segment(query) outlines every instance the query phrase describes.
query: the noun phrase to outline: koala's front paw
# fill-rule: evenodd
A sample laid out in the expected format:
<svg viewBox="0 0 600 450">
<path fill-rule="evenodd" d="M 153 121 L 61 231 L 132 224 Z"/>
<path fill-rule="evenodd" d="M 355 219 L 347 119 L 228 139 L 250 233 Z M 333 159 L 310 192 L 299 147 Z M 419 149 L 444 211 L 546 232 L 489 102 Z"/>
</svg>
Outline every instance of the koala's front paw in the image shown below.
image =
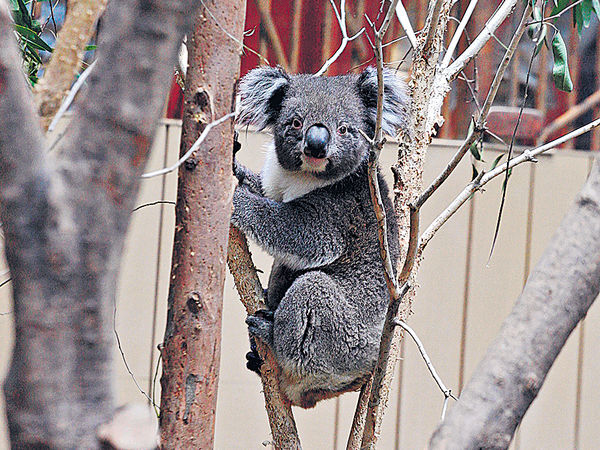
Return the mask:
<svg viewBox="0 0 600 450">
<path fill-rule="evenodd" d="M 248 209 L 251 193 L 247 185 L 239 184 L 235 189 L 233 197 L 233 209 L 231 219 L 231 223 L 245 232 L 245 224 L 249 222 Z"/>
<path fill-rule="evenodd" d="M 246 319 L 246 323 L 248 326 L 248 330 L 251 336 L 258 338 L 268 345 L 271 346 L 273 342 L 273 329 L 274 315 L 273 311 L 267 310 L 259 310 L 253 315 L 249 315 Z"/>
</svg>

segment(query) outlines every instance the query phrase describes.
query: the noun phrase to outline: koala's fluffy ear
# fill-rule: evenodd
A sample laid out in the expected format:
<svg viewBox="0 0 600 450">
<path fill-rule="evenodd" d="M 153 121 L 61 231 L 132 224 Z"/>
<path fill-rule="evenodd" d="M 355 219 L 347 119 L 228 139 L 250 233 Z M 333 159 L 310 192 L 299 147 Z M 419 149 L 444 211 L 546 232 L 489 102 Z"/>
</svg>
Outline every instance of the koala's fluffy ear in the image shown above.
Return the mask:
<svg viewBox="0 0 600 450">
<path fill-rule="evenodd" d="M 290 82 L 290 77 L 281 67 L 260 67 L 252 70 L 241 79 L 238 90 L 240 96 L 239 111 L 237 120 L 239 124 L 256 126 L 260 131 L 275 122 L 281 108 L 282 101 Z"/>
<path fill-rule="evenodd" d="M 401 129 L 408 130 L 408 119 L 410 104 L 410 99 L 407 90 L 406 84 L 397 77 L 393 71 L 384 68 L 383 72 L 384 84 L 384 96 L 382 122 L 382 130 L 387 134 L 395 137 Z M 369 67 L 359 75 L 357 83 L 359 94 L 367 109 L 369 119 L 374 127 L 376 119 L 377 99 L 377 71 L 375 67 Z"/>
</svg>

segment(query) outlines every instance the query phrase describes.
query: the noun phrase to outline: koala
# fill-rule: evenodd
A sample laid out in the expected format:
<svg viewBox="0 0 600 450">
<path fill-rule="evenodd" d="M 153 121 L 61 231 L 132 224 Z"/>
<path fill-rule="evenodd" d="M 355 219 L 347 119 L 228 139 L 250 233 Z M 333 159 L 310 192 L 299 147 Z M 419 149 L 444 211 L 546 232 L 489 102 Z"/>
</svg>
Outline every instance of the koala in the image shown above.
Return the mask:
<svg viewBox="0 0 600 450">
<path fill-rule="evenodd" d="M 247 318 L 249 334 L 270 346 L 280 367 L 280 388 L 291 404 L 311 409 L 317 402 L 361 387 L 374 369 L 389 298 L 380 257 L 377 224 L 369 191 L 367 168 L 370 145 L 361 132 L 373 137 L 376 117 L 377 87 L 376 70 L 370 67 L 361 73 L 330 77 L 319 77 L 303 74 L 291 76 L 280 68 L 262 67 L 251 71 L 240 82 L 239 124 L 271 129 L 273 140 L 267 151 L 264 167 L 258 175 L 235 161 L 233 170 L 239 181 L 233 199 L 234 209 L 231 221 L 270 254 L 274 260 L 266 293 L 267 309 Z M 410 107 L 405 85 L 390 71 L 384 71 L 383 130 L 390 136 L 405 128 Z M 378 180 L 387 216 L 389 248 L 394 266 L 398 258 L 398 226 L 386 183 L 378 173 Z M 261 362 L 254 350 L 247 355 L 249 368 L 258 370 Z"/>
</svg>

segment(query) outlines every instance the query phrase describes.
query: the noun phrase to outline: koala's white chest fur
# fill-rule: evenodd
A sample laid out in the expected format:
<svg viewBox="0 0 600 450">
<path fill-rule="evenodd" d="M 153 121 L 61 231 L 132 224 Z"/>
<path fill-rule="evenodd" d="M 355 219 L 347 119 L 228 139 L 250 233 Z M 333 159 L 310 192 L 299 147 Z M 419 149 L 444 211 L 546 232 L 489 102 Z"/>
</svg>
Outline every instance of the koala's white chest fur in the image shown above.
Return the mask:
<svg viewBox="0 0 600 450">
<path fill-rule="evenodd" d="M 273 145 L 270 145 L 267 150 L 266 159 L 261 174 L 262 186 L 266 196 L 271 199 L 277 201 L 288 202 L 300 197 L 316 189 L 332 184 L 336 180 L 323 180 L 316 177 L 309 172 L 294 172 L 286 170 L 279 164 L 275 150 Z"/>
</svg>

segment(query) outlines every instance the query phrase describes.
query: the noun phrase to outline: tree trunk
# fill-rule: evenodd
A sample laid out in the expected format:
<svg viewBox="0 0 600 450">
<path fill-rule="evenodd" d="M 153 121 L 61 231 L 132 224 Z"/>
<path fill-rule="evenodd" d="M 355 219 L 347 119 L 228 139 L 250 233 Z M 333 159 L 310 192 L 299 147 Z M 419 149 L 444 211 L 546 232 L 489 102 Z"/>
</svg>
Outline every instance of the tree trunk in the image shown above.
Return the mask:
<svg viewBox="0 0 600 450">
<path fill-rule="evenodd" d="M 517 426 L 539 391 L 549 370 L 572 331 L 587 312 L 600 290 L 600 168 L 597 159 L 588 180 L 561 224 L 528 280 L 511 313 L 505 320 L 498 335 L 479 364 L 456 404 L 432 437 L 429 447 L 449 449 L 476 448 L 507 448 Z"/>
<path fill-rule="evenodd" d="M 220 355 L 221 317 L 229 225 L 234 181 L 232 170 L 233 126 L 223 125 L 213 131 L 204 142 L 201 148 L 180 168 L 176 214 L 176 224 L 166 330 L 162 352 L 163 365 L 161 407 L 161 435 L 163 448 L 213 448 L 215 416 Z M 241 0 L 204 1 L 197 14 L 194 33 L 188 41 L 189 67 L 186 74 L 184 117 L 181 145 L 181 154 L 187 151 L 208 123 L 232 111 L 236 82 L 239 76 L 242 34 L 245 16 L 245 2 Z M 237 42 L 227 35 L 224 29 L 236 38 Z"/>
<path fill-rule="evenodd" d="M 13 448 L 99 448 L 95 430 L 113 414 L 112 358 L 114 346 L 112 316 L 120 258 L 131 211 L 167 91 L 179 43 L 189 28 L 192 2 L 121 0 L 110 4 L 98 48 L 99 58 L 96 72 L 89 78 L 88 96 L 80 101 L 67 133 L 49 159 L 30 93 L 25 86 L 8 6 L 3 0 L 0 4 L 0 116 L 3 122 L 0 132 L 0 216 L 5 236 L 6 255 L 12 277 L 15 329 L 15 343 L 10 368 L 4 386 L 9 431 Z"/>
</svg>

